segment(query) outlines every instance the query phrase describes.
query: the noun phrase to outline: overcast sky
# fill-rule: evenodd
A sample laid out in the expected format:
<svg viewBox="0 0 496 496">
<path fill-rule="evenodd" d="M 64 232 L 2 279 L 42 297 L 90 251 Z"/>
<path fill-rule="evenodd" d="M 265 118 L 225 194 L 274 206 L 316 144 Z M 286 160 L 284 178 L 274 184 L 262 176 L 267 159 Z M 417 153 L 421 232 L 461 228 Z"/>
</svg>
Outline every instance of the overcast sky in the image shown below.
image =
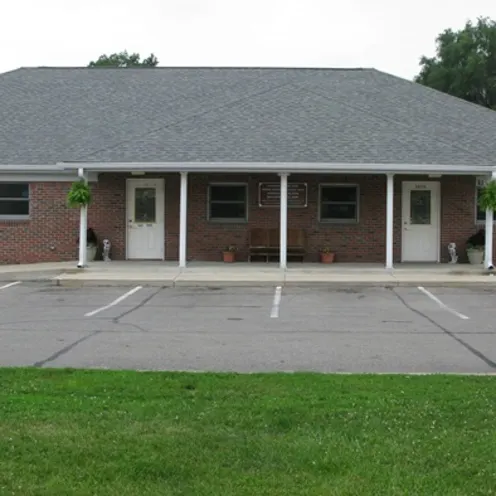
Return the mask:
<svg viewBox="0 0 496 496">
<path fill-rule="evenodd" d="M 126 50 L 147 55 L 151 52 L 156 54 L 162 66 L 241 66 L 372 67 L 410 79 L 418 72 L 418 61 L 422 54 L 434 55 L 436 35 L 447 27 L 461 28 L 468 19 L 474 20 L 480 15 L 496 18 L 496 0 L 416 0 L 411 2 L 396 0 L 254 0 L 243 2 L 236 0 L 88 0 L 77 2 L 66 0 L 0 0 L 0 73 L 23 66 L 84 66 L 101 54 Z"/>
</svg>

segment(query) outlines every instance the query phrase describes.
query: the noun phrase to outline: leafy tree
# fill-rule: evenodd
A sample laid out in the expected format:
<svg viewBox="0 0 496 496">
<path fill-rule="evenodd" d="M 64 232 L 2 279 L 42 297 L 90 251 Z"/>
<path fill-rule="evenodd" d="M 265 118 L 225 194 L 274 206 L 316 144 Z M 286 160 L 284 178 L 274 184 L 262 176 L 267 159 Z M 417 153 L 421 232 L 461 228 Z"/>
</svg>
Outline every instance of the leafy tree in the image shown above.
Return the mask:
<svg viewBox="0 0 496 496">
<path fill-rule="evenodd" d="M 142 60 L 140 55 L 137 53 L 128 54 L 127 50 L 119 53 L 115 53 L 110 55 L 103 54 L 95 61 L 91 61 L 87 67 L 118 67 L 122 68 L 135 67 L 154 67 L 158 65 L 158 60 L 153 53 L 150 56 Z"/>
<path fill-rule="evenodd" d="M 423 56 L 420 62 L 421 70 L 415 81 L 422 84 L 480 105 L 496 110 L 496 22 L 484 17 L 480 17 L 475 24 L 467 22 L 464 28 L 458 31 L 447 29 L 436 38 L 436 56 L 431 58 Z"/>
</svg>

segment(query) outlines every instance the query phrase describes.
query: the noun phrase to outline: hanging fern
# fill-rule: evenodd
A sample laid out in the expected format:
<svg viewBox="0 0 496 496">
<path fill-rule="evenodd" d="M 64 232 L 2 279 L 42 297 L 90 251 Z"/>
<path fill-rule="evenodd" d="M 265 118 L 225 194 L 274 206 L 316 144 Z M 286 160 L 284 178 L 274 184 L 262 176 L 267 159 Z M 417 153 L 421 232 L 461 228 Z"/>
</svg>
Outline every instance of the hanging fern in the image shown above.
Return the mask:
<svg viewBox="0 0 496 496">
<path fill-rule="evenodd" d="M 479 199 L 479 205 L 482 210 L 489 210 L 496 211 L 496 180 L 491 180 L 482 188 Z"/>
<path fill-rule="evenodd" d="M 91 191 L 88 185 L 84 180 L 80 180 L 72 183 L 71 187 L 67 194 L 67 202 L 70 208 L 77 208 L 91 204 Z"/>
</svg>

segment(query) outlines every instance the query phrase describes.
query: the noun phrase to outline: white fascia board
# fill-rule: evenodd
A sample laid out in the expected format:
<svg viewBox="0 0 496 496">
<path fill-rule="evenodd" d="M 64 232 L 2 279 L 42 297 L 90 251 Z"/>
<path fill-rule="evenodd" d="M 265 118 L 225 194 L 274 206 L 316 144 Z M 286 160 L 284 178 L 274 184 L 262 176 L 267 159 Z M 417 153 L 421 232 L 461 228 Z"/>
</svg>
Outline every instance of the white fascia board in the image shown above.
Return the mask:
<svg viewBox="0 0 496 496">
<path fill-rule="evenodd" d="M 82 168 L 88 171 L 109 172 L 130 172 L 134 171 L 153 172 L 185 172 L 208 173 L 225 172 L 248 173 L 276 173 L 285 172 L 298 174 L 311 173 L 341 173 L 372 174 L 390 173 L 407 174 L 446 174 L 471 175 L 491 173 L 496 170 L 496 166 L 488 165 L 482 165 L 476 166 L 464 165 L 410 164 L 365 164 L 343 163 L 285 163 L 209 162 L 148 162 L 131 163 L 127 162 L 111 163 L 62 163 L 56 164 L 66 170 L 75 170 Z"/>
<path fill-rule="evenodd" d="M 27 182 L 31 183 L 36 182 L 72 182 L 78 179 L 77 172 L 68 171 L 48 172 L 4 172 L 0 167 L 0 182 Z M 98 182 L 98 173 L 94 172 L 88 172 L 88 181 L 93 182 Z"/>
<path fill-rule="evenodd" d="M 30 172 L 41 173 L 46 173 L 63 172 L 65 168 L 58 164 L 18 164 L 14 165 L 6 164 L 0 164 L 0 172 L 5 173 L 9 172 L 16 173 Z"/>
</svg>

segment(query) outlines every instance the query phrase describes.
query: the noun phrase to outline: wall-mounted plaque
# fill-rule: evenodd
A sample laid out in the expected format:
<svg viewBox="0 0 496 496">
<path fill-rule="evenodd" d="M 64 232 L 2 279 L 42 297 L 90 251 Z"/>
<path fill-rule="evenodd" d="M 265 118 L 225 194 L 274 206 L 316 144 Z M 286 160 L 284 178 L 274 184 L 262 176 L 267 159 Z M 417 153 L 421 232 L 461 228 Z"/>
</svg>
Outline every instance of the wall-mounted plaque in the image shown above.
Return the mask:
<svg viewBox="0 0 496 496">
<path fill-rule="evenodd" d="M 280 183 L 275 182 L 273 183 L 259 183 L 259 207 L 280 207 Z M 298 208 L 303 208 L 307 207 L 307 183 L 302 183 L 288 182 L 288 207 Z"/>
</svg>

